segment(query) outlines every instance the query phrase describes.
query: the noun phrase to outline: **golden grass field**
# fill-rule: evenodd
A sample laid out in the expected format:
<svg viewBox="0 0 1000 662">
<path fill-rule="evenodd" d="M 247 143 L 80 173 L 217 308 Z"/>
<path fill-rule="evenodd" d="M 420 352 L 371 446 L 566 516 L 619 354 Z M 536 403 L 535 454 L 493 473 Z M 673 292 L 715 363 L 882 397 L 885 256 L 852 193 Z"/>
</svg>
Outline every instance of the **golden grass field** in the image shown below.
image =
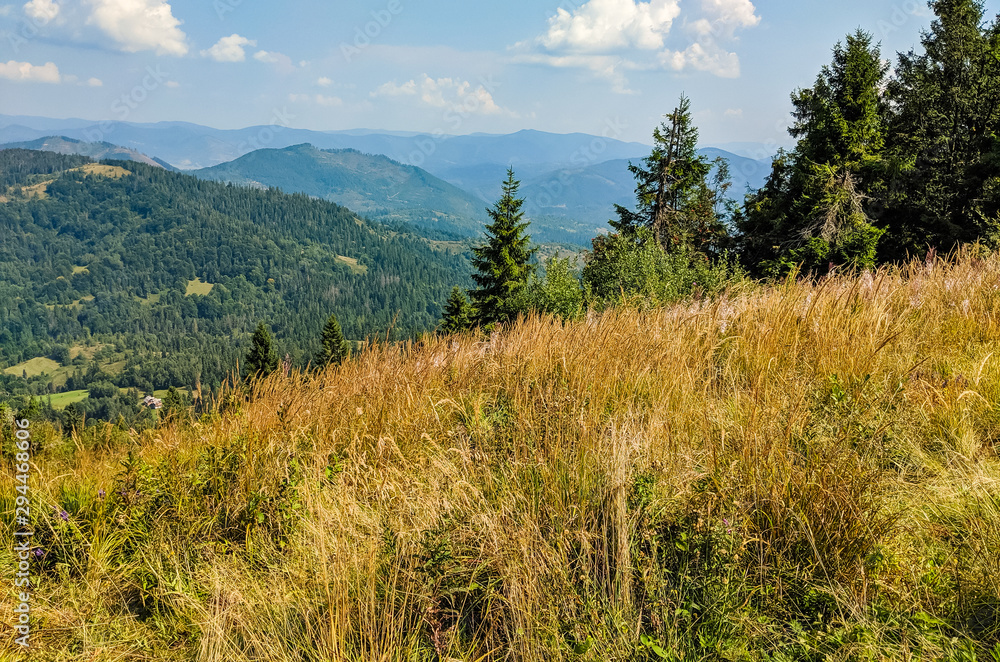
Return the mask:
<svg viewBox="0 0 1000 662">
<path fill-rule="evenodd" d="M 36 544 L 44 550 L 34 608 L 32 660 L 340 661 L 345 660 L 1000 660 L 1000 258 L 963 255 L 953 261 L 772 286 L 740 284 L 718 297 L 655 310 L 615 309 L 570 324 L 536 317 L 485 338 L 433 337 L 401 346 L 372 346 L 322 374 L 275 375 L 250 389 L 230 389 L 217 415 L 173 423 L 138 436 L 107 425 L 63 441 L 41 425 L 34 432 L 46 447 L 35 459 Z M 6 524 L 12 526 L 13 484 L 9 469 L 0 482 Z M 12 586 L 13 552 L 0 549 L 4 586 Z M 1 650 L 17 655 L 6 624 Z M 13 592 L 6 590 L 1 612 L 11 615 Z"/>
</svg>

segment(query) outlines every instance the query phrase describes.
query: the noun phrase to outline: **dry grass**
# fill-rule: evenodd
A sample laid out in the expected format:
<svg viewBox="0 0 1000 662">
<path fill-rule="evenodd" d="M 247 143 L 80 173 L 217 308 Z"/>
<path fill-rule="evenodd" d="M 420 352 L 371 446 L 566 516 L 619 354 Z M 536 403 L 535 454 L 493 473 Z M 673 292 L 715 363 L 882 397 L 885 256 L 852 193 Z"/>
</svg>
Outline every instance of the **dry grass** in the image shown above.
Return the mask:
<svg viewBox="0 0 1000 662">
<path fill-rule="evenodd" d="M 36 609 L 36 660 L 705 660 L 1000 659 L 1000 323 L 1000 258 L 958 260 L 776 287 L 743 287 L 718 298 L 654 311 L 615 310 L 572 324 L 532 318 L 486 340 L 469 337 L 430 338 L 403 346 L 371 346 L 350 362 L 317 375 L 274 376 L 256 387 L 250 399 L 239 388 L 225 395 L 221 415 L 129 438 L 109 427 L 77 439 L 73 454 L 53 452 L 39 462 L 41 533 L 48 554 Z M 10 512 L 12 484 L 5 479 L 0 494 Z M 9 551 L 0 553 L 4 574 L 13 566 Z M 70 512 L 63 523 L 49 506 Z"/>
</svg>

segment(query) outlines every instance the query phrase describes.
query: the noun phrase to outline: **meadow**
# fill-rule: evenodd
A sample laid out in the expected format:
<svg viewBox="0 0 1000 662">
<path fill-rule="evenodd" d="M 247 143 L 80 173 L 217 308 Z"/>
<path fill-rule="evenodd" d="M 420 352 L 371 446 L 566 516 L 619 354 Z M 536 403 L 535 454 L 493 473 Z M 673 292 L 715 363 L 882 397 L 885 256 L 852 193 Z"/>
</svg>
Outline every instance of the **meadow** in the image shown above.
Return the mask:
<svg viewBox="0 0 1000 662">
<path fill-rule="evenodd" d="M 429 336 L 415 343 L 370 345 L 346 363 L 317 374 L 296 372 L 225 390 L 214 415 L 178 419 L 141 434 L 102 424 L 66 438 L 37 425 L 32 510 L 36 517 L 32 660 L 366 661 L 383 660 L 941 660 L 1000 661 L 1000 256 L 967 254 L 812 282 L 793 278 L 772 286 L 738 282 L 718 296 L 652 309 L 628 304 L 572 322 L 534 316 L 490 336 Z M 13 469 L 0 478 L 3 524 L 13 528 Z M 8 545 L 0 550 L 2 581 L 11 588 L 15 557 Z M 18 660 L 11 629 L 5 623 L 0 655 Z M 0 608 L 9 624 L 14 590 L 7 588 Z"/>
</svg>

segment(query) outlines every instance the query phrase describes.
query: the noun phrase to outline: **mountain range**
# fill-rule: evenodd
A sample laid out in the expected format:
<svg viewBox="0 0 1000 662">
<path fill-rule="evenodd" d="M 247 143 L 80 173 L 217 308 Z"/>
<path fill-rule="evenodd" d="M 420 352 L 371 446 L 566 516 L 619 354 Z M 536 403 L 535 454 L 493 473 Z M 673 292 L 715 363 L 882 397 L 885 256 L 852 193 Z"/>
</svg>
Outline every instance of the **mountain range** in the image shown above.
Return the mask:
<svg viewBox="0 0 1000 662">
<path fill-rule="evenodd" d="M 477 134 L 454 136 L 360 130 L 325 132 L 286 128 L 277 124 L 226 131 L 182 122 L 147 124 L 69 120 L 0 115 L 0 145 L 82 154 L 98 158 L 120 158 L 184 169 L 201 178 L 302 193 L 341 204 L 377 220 L 407 222 L 421 228 L 466 236 L 478 235 L 486 219 L 485 209 L 497 198 L 508 167 L 514 168 L 536 240 L 586 245 L 614 215 L 614 205 L 634 205 L 634 179 L 627 165 L 640 162 L 650 151 L 650 146 L 587 134 L 555 134 L 528 130 L 506 135 Z M 733 180 L 730 196 L 740 200 L 746 189 L 762 187 L 770 168 L 770 158 L 756 159 L 709 146 L 699 151 L 711 159 L 721 156 L 728 159 Z M 765 147 L 748 142 L 731 146 L 746 154 L 764 154 Z"/>
</svg>

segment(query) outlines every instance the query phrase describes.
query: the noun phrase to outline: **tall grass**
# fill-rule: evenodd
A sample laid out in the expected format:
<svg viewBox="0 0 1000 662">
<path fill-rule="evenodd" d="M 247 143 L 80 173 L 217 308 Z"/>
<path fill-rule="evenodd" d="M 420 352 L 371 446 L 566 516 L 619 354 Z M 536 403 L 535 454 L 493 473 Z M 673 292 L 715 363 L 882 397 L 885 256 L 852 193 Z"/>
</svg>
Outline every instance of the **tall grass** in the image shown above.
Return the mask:
<svg viewBox="0 0 1000 662">
<path fill-rule="evenodd" d="M 223 394 L 220 414 L 140 434 L 98 429 L 49 446 L 38 460 L 35 509 L 41 547 L 33 660 L 898 660 L 917 659 L 1000 660 L 1000 258 L 963 256 L 826 280 L 735 288 L 717 297 L 655 310 L 616 309 L 565 324 L 551 318 L 529 318 L 488 338 L 430 337 L 403 346 L 368 346 L 356 359 L 320 374 L 275 375 L 255 387 L 251 398 L 241 386 Z M 8 527 L 14 510 L 9 471 L 0 487 Z M 9 549 L 0 558 L 7 586 L 14 563 Z M 2 610 L 9 614 L 14 592 L 6 591 Z M 17 654 L 10 634 L 4 650 Z"/>
</svg>

